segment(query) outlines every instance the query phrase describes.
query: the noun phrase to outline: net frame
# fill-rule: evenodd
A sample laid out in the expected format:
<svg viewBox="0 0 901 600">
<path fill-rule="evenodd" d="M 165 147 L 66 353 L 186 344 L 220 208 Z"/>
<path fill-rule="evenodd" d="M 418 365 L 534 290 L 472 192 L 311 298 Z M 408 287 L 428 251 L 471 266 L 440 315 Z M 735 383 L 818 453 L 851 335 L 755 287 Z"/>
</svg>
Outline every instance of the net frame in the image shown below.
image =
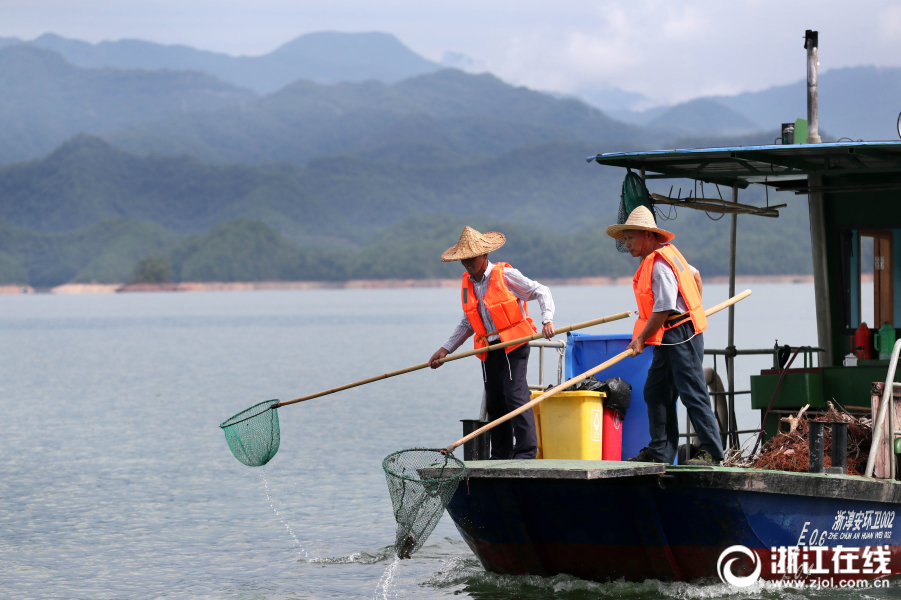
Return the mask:
<svg viewBox="0 0 901 600">
<path fill-rule="evenodd" d="M 278 400 L 267 400 L 254 405 L 234 415 L 219 425 L 224 433 L 229 447 L 235 458 L 245 465 L 253 467 L 262 466 L 268 463 L 276 454 L 280 445 L 280 430 L 277 407 Z"/>
<path fill-rule="evenodd" d="M 382 463 L 388 486 L 397 527 L 394 548 L 398 558 L 408 558 L 423 545 L 438 523 L 445 509 L 456 491 L 459 484 L 469 473 L 465 463 L 441 449 L 423 448 L 414 448 L 395 452 L 386 456 Z M 439 476 L 424 477 L 423 472 L 428 470 L 430 476 L 436 468 Z"/>
<path fill-rule="evenodd" d="M 650 210 L 656 222 L 658 215 L 644 181 L 641 177 L 629 169 L 627 172 L 623 182 L 618 210 L 617 223 L 621 225 L 625 223 L 633 210 L 639 206 L 644 206 Z M 629 251 L 626 249 L 624 240 L 615 240 L 617 250 L 621 253 L 625 253 Z"/>
</svg>

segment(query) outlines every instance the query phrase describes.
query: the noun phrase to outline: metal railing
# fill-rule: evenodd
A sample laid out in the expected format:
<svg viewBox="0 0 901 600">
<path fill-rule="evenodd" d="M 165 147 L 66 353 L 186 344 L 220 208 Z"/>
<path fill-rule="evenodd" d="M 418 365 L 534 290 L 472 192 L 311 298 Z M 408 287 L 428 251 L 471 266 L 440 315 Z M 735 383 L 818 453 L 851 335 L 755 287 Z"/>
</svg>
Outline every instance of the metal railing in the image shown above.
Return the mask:
<svg viewBox="0 0 901 600">
<path fill-rule="evenodd" d="M 558 353 L 557 380 L 557 385 L 563 382 L 565 350 L 567 345 L 566 341 L 548 340 L 541 339 L 529 342 L 529 347 L 539 347 L 539 385 L 528 385 L 529 390 L 539 390 L 543 391 L 546 387 L 544 381 L 545 348 L 555 348 Z M 487 410 L 487 401 L 486 392 L 483 390 L 479 420 L 487 422 L 489 420 Z"/>
<path fill-rule="evenodd" d="M 738 436 L 742 434 L 760 433 L 760 428 L 754 429 L 739 430 L 737 424 L 735 413 L 735 396 L 752 394 L 750 390 L 736 391 L 734 381 L 734 357 L 739 356 L 768 355 L 773 356 L 773 369 L 780 369 L 779 355 L 780 348 L 777 341 L 773 348 L 761 349 L 737 349 L 733 347 L 722 349 L 704 349 L 705 356 L 713 356 L 713 380 L 708 386 L 708 391 L 723 440 L 724 450 L 728 448 L 736 449 L 740 447 Z M 813 355 L 825 352 L 822 348 L 806 346 L 788 347 L 791 353 L 802 348 L 804 357 L 804 368 L 813 368 Z M 718 356 L 725 357 L 728 380 L 728 386 L 723 386 L 718 371 Z M 685 432 L 680 434 L 680 438 L 684 438 L 689 442 L 698 436 L 693 430 L 686 410 L 686 419 Z M 721 414 L 722 410 L 717 400 L 721 397 L 727 397 L 725 428 L 721 428 L 724 422 Z M 725 388 L 721 391 L 711 390 L 711 386 L 716 387 L 721 386 Z M 819 357 L 816 362 L 819 366 Z"/>
<path fill-rule="evenodd" d="M 554 348 L 558 351 L 557 385 L 563 382 L 565 351 L 567 345 L 566 341 L 548 340 L 534 340 L 529 343 L 530 347 L 539 347 L 539 382 L 537 386 L 533 385 L 529 385 L 529 389 L 534 390 L 545 390 L 544 380 L 545 348 Z"/>
</svg>

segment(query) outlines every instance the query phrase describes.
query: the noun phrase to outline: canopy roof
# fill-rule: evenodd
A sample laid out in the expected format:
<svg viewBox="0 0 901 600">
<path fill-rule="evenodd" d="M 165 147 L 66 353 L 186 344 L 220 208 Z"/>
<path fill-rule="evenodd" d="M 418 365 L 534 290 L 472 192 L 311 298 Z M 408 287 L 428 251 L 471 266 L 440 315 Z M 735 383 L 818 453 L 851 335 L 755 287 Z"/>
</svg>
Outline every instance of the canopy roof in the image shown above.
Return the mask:
<svg viewBox="0 0 901 600">
<path fill-rule="evenodd" d="M 859 142 L 788 145 L 775 145 L 700 149 L 665 150 L 625 153 L 605 153 L 586 159 L 604 165 L 645 169 L 647 179 L 686 178 L 711 183 L 744 188 L 753 183 L 765 184 L 776 188 L 804 193 L 809 192 L 807 176 L 812 174 L 829 175 L 863 175 L 893 173 L 901 174 L 901 142 L 884 141 L 880 142 Z M 896 184 L 887 184 L 882 177 L 879 186 L 901 187 L 901 176 Z M 865 178 L 854 177 L 857 185 L 866 185 Z"/>
</svg>

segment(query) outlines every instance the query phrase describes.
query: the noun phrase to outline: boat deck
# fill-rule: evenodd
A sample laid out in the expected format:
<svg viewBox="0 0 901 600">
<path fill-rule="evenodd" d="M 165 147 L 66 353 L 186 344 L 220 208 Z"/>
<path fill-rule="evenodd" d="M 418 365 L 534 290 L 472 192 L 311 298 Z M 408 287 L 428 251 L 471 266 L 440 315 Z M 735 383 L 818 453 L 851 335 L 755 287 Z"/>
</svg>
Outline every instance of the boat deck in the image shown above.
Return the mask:
<svg viewBox="0 0 901 600">
<path fill-rule="evenodd" d="M 901 482 L 866 478 L 858 476 L 771 471 L 737 467 L 664 465 L 659 463 L 640 463 L 613 461 L 538 459 L 532 460 L 482 461 L 466 461 L 467 479 L 536 481 L 565 480 L 573 481 L 602 480 L 637 481 L 641 478 L 654 477 L 659 487 L 695 487 L 738 490 L 815 497 L 835 497 L 897 503 L 901 503 Z M 429 469 L 423 469 L 422 476 L 430 477 Z"/>
<path fill-rule="evenodd" d="M 615 461 L 588 460 L 535 459 L 537 460 L 504 460 L 469 461 L 465 463 L 469 478 L 518 478 L 541 479 L 578 479 L 583 480 L 661 474 L 666 472 L 666 465 L 655 463 L 642 463 Z"/>
</svg>

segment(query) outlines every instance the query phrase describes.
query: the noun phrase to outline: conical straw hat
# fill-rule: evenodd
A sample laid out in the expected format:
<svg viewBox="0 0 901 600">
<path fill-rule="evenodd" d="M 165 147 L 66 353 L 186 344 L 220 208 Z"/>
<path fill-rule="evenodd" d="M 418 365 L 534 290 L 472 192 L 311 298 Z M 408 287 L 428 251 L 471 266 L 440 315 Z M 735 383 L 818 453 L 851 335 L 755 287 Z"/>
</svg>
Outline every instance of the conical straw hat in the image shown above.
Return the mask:
<svg viewBox="0 0 901 600">
<path fill-rule="evenodd" d="M 624 240 L 623 232 L 627 230 L 636 230 L 651 231 L 657 233 L 660 237 L 662 242 L 669 242 L 676 236 L 672 233 L 657 227 L 653 214 L 646 206 L 638 206 L 632 212 L 624 224 L 611 225 L 606 229 L 606 233 L 612 237 L 619 240 Z"/>
<path fill-rule="evenodd" d="M 483 234 L 466 225 L 457 244 L 446 251 L 441 255 L 441 261 L 448 262 L 477 257 L 495 250 L 503 246 L 506 240 L 504 235 L 498 232 L 488 232 Z"/>
</svg>

